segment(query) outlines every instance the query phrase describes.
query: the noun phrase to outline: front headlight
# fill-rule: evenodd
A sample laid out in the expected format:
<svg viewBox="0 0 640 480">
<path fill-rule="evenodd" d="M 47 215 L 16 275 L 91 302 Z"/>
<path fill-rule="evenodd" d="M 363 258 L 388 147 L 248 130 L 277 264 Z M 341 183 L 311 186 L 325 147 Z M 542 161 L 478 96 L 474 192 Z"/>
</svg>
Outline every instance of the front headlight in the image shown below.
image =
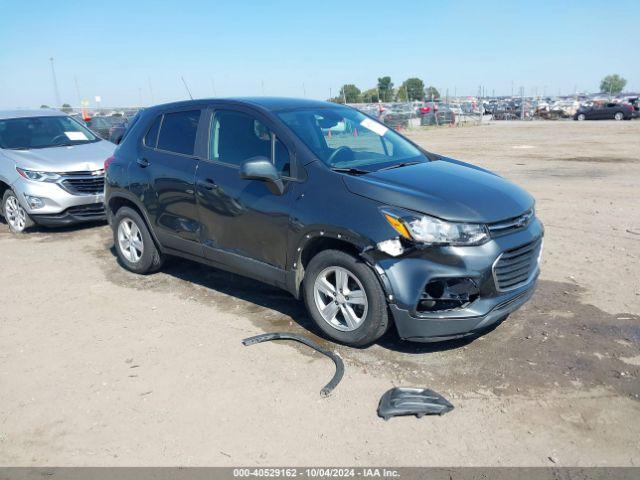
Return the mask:
<svg viewBox="0 0 640 480">
<path fill-rule="evenodd" d="M 27 170 L 16 167 L 17 172 L 23 177 L 29 180 L 43 182 L 55 182 L 61 178 L 59 174 L 51 172 L 39 171 Z"/>
<path fill-rule="evenodd" d="M 489 232 L 485 224 L 479 224 L 450 222 L 426 215 L 421 215 L 395 209 L 383 209 L 382 213 L 391 226 L 404 238 L 429 245 L 441 245 L 462 246 L 479 245 L 489 240 Z"/>
</svg>

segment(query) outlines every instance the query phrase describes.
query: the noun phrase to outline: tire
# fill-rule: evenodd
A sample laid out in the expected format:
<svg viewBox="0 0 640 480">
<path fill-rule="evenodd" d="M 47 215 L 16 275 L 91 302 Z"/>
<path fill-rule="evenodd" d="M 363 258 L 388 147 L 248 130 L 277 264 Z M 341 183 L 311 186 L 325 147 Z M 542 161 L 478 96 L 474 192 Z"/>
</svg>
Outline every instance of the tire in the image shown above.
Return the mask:
<svg viewBox="0 0 640 480">
<path fill-rule="evenodd" d="M 383 335 L 389 327 L 388 310 L 385 295 L 375 274 L 365 263 L 342 251 L 336 250 L 325 250 L 316 255 L 308 264 L 303 283 L 303 295 L 308 312 L 320 330 L 332 340 L 351 346 L 360 347 L 371 344 Z M 332 323 L 324 317 L 330 317 L 334 310 L 336 311 Z M 339 283 L 343 287 L 341 293 L 336 287 Z M 332 287 L 332 296 L 325 293 Z M 325 316 L 320 311 L 324 307 Z M 342 283 L 346 276 L 346 283 Z M 350 292 L 355 295 L 349 297 Z"/>
<path fill-rule="evenodd" d="M 584 121 L 586 118 L 587 117 L 583 114 L 578 114 L 576 118 L 579 121 Z"/>
<path fill-rule="evenodd" d="M 7 189 L 4 194 L 2 200 L 2 214 L 6 221 L 11 232 L 15 234 L 20 234 L 25 232 L 29 228 L 33 226 L 34 222 L 28 214 L 20 204 L 18 197 L 11 189 Z"/>
<path fill-rule="evenodd" d="M 120 262 L 127 270 L 139 274 L 148 274 L 158 271 L 161 267 L 163 263 L 163 257 L 157 248 L 145 223 L 141 216 L 134 210 L 128 207 L 122 207 L 116 213 L 113 219 L 112 226 L 114 237 L 114 245 Z"/>
<path fill-rule="evenodd" d="M 624 116 L 623 112 L 616 112 L 614 115 L 614 119 L 617 121 L 619 121 L 624 120 Z"/>
</svg>

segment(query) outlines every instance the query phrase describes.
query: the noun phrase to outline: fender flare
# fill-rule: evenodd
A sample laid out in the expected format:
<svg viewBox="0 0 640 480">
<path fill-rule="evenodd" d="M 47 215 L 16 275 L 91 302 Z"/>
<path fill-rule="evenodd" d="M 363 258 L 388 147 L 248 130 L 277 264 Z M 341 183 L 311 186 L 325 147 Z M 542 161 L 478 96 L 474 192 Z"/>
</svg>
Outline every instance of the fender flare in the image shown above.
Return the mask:
<svg viewBox="0 0 640 480">
<path fill-rule="evenodd" d="M 155 243 L 157 248 L 162 252 L 163 248 L 154 230 L 153 225 L 148 216 L 146 209 L 135 195 L 129 192 L 117 191 L 119 192 L 112 192 L 107 202 L 105 198 L 105 205 L 108 218 L 111 218 L 110 203 L 115 199 L 122 199 L 130 202 L 134 204 L 144 220 Z"/>
<path fill-rule="evenodd" d="M 294 296 L 299 297 L 300 286 L 304 277 L 304 270 L 301 264 L 301 256 L 306 246 L 311 242 L 320 238 L 327 238 L 337 240 L 349 244 L 358 252 L 358 256 L 373 270 L 379 281 L 388 302 L 393 303 L 395 299 L 391 285 L 383 269 L 378 264 L 370 253 L 375 249 L 375 242 L 360 235 L 352 231 L 335 229 L 336 228 L 314 228 L 303 234 L 298 243 L 295 250 L 291 256 L 293 260 L 290 269 L 292 273 L 293 285 L 290 285 L 290 289 Z"/>
</svg>

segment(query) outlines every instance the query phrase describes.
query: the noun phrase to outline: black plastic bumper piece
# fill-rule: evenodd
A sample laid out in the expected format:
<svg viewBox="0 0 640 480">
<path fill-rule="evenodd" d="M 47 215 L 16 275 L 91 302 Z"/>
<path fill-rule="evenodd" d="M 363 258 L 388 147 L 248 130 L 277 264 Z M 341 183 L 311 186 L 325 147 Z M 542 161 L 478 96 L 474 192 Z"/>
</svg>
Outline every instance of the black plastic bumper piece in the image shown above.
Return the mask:
<svg viewBox="0 0 640 480">
<path fill-rule="evenodd" d="M 344 365 L 342 359 L 336 354 L 323 348 L 316 343 L 300 335 L 284 332 L 274 332 L 247 338 L 242 341 L 243 345 L 248 346 L 272 340 L 293 340 L 304 344 L 312 348 L 322 354 L 330 358 L 335 363 L 336 371 L 332 379 L 323 388 L 320 393 L 323 397 L 329 396 L 341 380 L 344 374 Z"/>
<path fill-rule="evenodd" d="M 425 415 L 442 415 L 452 410 L 455 407 L 441 395 L 429 389 L 425 389 L 402 387 L 396 387 L 387 391 L 382 397 L 379 403 L 378 410 L 378 416 L 386 420 L 394 416 L 414 415 L 419 418 Z"/>
<path fill-rule="evenodd" d="M 106 220 L 104 204 L 100 203 L 82 205 L 71 207 L 64 211 L 58 214 L 50 214 L 30 215 L 34 222 L 39 225 L 52 227 L 57 226 L 61 226 L 94 221 L 102 221 Z"/>
</svg>

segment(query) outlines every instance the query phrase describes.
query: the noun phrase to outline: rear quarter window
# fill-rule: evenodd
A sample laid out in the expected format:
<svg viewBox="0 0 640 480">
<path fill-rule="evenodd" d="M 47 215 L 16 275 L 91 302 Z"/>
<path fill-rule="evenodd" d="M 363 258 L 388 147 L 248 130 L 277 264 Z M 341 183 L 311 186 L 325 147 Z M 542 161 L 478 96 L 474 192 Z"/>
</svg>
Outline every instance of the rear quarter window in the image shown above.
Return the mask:
<svg viewBox="0 0 640 480">
<path fill-rule="evenodd" d="M 158 115 L 144 137 L 144 144 L 148 147 L 155 148 L 157 143 L 158 136 L 162 115 Z"/>
</svg>

